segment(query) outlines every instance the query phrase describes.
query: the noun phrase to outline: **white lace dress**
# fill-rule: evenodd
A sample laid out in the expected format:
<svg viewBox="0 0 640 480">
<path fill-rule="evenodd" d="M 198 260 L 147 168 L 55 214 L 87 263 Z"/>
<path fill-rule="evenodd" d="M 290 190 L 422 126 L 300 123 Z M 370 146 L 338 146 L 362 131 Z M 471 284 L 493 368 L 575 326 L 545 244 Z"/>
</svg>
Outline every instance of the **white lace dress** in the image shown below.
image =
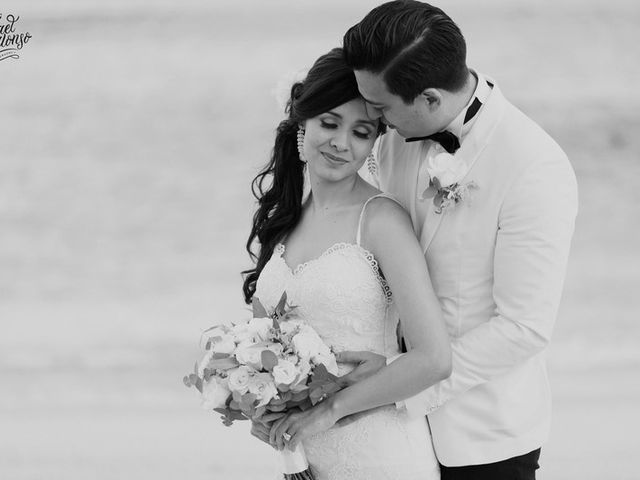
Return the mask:
<svg viewBox="0 0 640 480">
<path fill-rule="evenodd" d="M 283 258 L 285 247 L 279 244 L 259 277 L 255 294 L 267 308 L 275 307 L 283 291 L 287 292 L 290 303 L 297 306 L 305 321 L 312 325 L 327 344 L 337 350 L 370 351 L 389 356 L 399 353 L 395 333 L 397 320 L 392 303 L 391 293 L 379 272 L 377 263 L 372 254 L 360 246 L 360 224 L 358 230 L 356 243 L 339 243 L 329 248 L 318 258 L 291 269 Z M 374 411 L 345 426 L 338 426 L 303 441 L 309 462 L 317 480 L 375 480 L 402 479 L 439 480 L 440 474 L 425 417 L 408 417 L 405 411 L 389 406 Z M 346 366 L 342 367 L 341 375 L 347 372 Z"/>
</svg>

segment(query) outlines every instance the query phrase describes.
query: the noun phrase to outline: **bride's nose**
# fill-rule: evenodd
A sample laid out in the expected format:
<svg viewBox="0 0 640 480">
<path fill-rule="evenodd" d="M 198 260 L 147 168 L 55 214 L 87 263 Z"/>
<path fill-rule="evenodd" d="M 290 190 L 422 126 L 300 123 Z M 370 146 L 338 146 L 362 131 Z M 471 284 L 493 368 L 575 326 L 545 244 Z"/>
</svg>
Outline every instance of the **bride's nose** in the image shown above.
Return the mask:
<svg viewBox="0 0 640 480">
<path fill-rule="evenodd" d="M 345 151 L 347 148 L 347 134 L 346 130 L 338 129 L 334 134 L 330 141 L 330 145 L 338 152 Z"/>
</svg>

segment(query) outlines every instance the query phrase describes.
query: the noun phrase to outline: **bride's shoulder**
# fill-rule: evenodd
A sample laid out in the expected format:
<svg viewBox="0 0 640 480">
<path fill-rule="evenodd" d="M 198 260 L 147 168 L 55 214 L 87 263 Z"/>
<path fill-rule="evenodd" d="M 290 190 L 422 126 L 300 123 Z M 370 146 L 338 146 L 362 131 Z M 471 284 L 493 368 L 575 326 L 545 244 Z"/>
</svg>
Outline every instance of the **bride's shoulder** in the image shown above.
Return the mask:
<svg viewBox="0 0 640 480">
<path fill-rule="evenodd" d="M 408 217 L 408 214 L 404 207 L 399 200 L 388 194 L 380 192 L 368 198 L 365 204 L 365 208 L 368 216 L 385 218 L 398 216 L 402 218 Z"/>
<path fill-rule="evenodd" d="M 396 232 L 408 229 L 413 230 L 409 215 L 401 203 L 393 197 L 387 194 L 380 193 L 369 198 L 363 208 L 361 223 L 361 227 L 365 237 L 374 238 L 382 234 L 387 235 Z"/>
</svg>

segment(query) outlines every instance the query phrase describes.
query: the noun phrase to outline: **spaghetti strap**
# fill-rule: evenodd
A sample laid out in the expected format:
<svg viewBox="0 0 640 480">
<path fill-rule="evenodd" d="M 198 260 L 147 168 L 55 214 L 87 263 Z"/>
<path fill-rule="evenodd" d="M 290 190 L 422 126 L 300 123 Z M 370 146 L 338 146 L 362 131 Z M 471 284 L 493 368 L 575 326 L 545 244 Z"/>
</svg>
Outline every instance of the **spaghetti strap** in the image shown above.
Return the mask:
<svg viewBox="0 0 640 480">
<path fill-rule="evenodd" d="M 356 244 L 361 247 L 361 232 L 362 224 L 364 217 L 365 210 L 370 201 L 377 198 L 386 198 L 393 201 L 403 208 L 404 208 L 400 202 L 391 196 L 385 193 L 381 193 L 373 196 L 368 199 L 364 204 L 361 211 L 359 218 L 356 236 Z"/>
</svg>

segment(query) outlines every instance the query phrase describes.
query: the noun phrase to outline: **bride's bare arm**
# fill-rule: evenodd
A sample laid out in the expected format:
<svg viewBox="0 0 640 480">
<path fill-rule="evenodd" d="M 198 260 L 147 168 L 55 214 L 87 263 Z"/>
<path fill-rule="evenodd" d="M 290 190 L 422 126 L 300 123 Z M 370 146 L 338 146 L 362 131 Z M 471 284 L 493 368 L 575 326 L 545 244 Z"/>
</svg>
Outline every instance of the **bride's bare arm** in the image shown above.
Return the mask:
<svg viewBox="0 0 640 480">
<path fill-rule="evenodd" d="M 281 435 L 286 432 L 293 436 L 289 443 L 292 447 L 303 438 L 329 428 L 341 418 L 359 412 L 400 401 L 413 396 L 450 375 L 451 371 L 451 349 L 440 306 L 432 285 L 423 252 L 416 238 L 408 215 L 400 206 L 387 198 L 374 199 L 367 208 L 363 228 L 363 246 L 374 254 L 393 293 L 394 300 L 402 319 L 405 336 L 410 339 L 412 348 L 409 352 L 367 378 L 344 389 L 307 412 L 292 415 L 275 424 L 271 434 L 272 441 L 282 447 Z"/>
</svg>

